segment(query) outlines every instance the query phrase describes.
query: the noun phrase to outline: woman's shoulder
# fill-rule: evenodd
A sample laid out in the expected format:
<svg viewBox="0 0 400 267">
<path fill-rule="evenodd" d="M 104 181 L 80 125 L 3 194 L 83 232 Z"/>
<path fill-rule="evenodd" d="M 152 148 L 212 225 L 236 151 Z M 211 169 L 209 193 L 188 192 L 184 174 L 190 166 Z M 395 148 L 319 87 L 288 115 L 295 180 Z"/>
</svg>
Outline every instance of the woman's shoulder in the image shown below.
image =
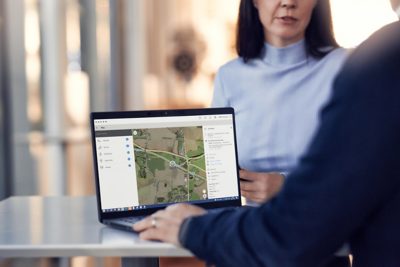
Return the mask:
<svg viewBox="0 0 400 267">
<path fill-rule="evenodd" d="M 217 74 L 220 76 L 231 75 L 237 75 L 241 73 L 246 69 L 253 68 L 257 65 L 255 61 L 257 60 L 250 60 L 246 62 L 244 62 L 243 58 L 239 57 L 236 58 L 231 60 L 222 65 L 218 70 Z"/>
<path fill-rule="evenodd" d="M 330 61 L 342 62 L 345 61 L 350 54 L 352 50 L 340 47 L 339 47 L 331 50 L 324 58 L 325 60 Z"/>
<path fill-rule="evenodd" d="M 321 59 L 316 59 L 314 62 L 313 67 L 316 68 L 320 69 L 322 71 L 328 70 L 332 71 L 339 70 L 345 62 L 346 60 L 349 56 L 352 50 L 339 47 L 340 48 L 335 48 L 333 49 Z"/>
<path fill-rule="evenodd" d="M 323 77 L 327 78 L 328 77 L 334 78 L 341 69 L 349 56 L 351 52 L 351 50 L 343 48 L 339 47 L 341 48 L 335 48 L 333 49 L 321 59 L 316 59 L 313 64 L 309 65 L 311 66 L 311 70 L 314 74 L 318 73 Z"/>
<path fill-rule="evenodd" d="M 232 69 L 241 68 L 245 66 L 245 64 L 242 58 L 238 57 L 227 62 L 218 69 L 223 71 Z"/>
</svg>

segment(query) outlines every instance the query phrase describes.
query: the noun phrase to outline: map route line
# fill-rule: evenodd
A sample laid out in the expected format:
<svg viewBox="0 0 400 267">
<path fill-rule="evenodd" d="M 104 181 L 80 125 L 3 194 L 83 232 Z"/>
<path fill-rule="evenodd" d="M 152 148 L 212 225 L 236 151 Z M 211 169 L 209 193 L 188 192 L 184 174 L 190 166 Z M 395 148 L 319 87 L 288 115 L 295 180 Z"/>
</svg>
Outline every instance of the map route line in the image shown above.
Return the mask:
<svg viewBox="0 0 400 267">
<path fill-rule="evenodd" d="M 181 155 L 166 151 L 159 150 L 147 149 L 146 149 L 135 143 L 134 142 L 134 146 L 136 146 L 138 148 L 142 149 L 144 151 L 157 152 L 169 154 L 175 156 L 182 158 L 186 160 L 188 159 L 190 160 L 194 160 L 200 158 L 204 156 L 204 154 L 193 157 L 186 157 Z"/>
<path fill-rule="evenodd" d="M 139 202 L 147 204 L 150 203 L 171 203 L 187 199 L 188 201 L 206 199 L 208 198 L 207 190 L 208 186 L 207 181 L 206 160 L 206 156 L 204 148 L 205 144 L 203 138 L 203 127 L 174 127 L 176 128 L 160 129 L 132 129 L 133 141 L 131 144 L 134 152 L 138 187 Z"/>
<path fill-rule="evenodd" d="M 207 171 L 203 169 L 196 165 L 188 163 L 190 164 L 187 165 L 189 165 L 200 170 L 204 172 L 205 172 Z"/>
<path fill-rule="evenodd" d="M 187 158 L 178 154 L 173 153 L 171 152 L 159 150 L 146 149 L 134 143 L 134 147 L 135 146 L 143 150 L 143 151 L 156 152 L 164 153 L 179 157 L 186 160 Z"/>
<path fill-rule="evenodd" d="M 204 153 L 200 155 L 195 157 L 187 157 L 192 160 L 198 159 L 202 157 L 204 157 Z"/>
<path fill-rule="evenodd" d="M 157 157 L 162 159 L 168 162 L 170 162 L 170 160 L 160 155 L 149 150 L 143 150 L 150 154 Z M 179 165 L 175 165 L 175 167 L 186 172 L 189 172 L 189 170 L 184 168 Z M 190 173 L 194 176 L 196 176 L 196 177 L 206 181 L 206 178 L 203 177 L 196 174 Z M 190 164 L 191 166 L 201 170 L 205 172 L 206 171 L 197 166 L 192 164 Z"/>
<path fill-rule="evenodd" d="M 152 150 L 146 149 L 134 143 L 134 147 L 135 146 L 141 149 L 145 152 L 153 155 L 165 160 L 169 162 L 171 160 L 169 159 L 164 157 L 154 152 L 157 152 L 164 153 L 176 156 L 182 158 L 186 160 L 187 164 L 200 170 L 205 172 L 207 171 L 201 168 L 196 165 L 192 164 L 189 163 L 188 160 L 193 160 L 198 159 L 205 156 L 203 155 L 205 154 L 191 158 L 190 157 L 186 157 L 173 153 L 166 151 L 156 150 Z M 188 171 L 187 170 L 183 168 L 181 168 L 179 169 Z M 175 165 L 180 167 L 182 167 L 179 165 Z"/>
</svg>

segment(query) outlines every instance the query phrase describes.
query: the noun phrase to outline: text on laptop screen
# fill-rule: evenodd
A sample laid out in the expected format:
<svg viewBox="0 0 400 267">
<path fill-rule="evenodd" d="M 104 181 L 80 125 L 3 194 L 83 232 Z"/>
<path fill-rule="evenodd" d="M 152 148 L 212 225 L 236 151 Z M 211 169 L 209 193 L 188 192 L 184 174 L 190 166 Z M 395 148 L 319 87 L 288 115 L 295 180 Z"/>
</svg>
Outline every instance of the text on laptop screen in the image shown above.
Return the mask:
<svg viewBox="0 0 400 267">
<path fill-rule="evenodd" d="M 236 164 L 233 122 L 232 114 L 222 114 L 220 115 L 182 116 L 94 120 L 95 138 L 98 168 L 100 193 L 103 212 L 109 212 L 131 210 L 162 206 L 172 203 L 181 202 L 207 202 L 239 198 Z"/>
</svg>

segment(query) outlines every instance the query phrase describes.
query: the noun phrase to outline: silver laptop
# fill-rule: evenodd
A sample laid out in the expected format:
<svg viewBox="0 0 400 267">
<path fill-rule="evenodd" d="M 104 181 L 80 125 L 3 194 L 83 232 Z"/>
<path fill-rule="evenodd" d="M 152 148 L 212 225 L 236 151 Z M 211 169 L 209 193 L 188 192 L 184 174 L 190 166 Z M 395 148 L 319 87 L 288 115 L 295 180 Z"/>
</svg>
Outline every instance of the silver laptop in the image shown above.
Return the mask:
<svg viewBox="0 0 400 267">
<path fill-rule="evenodd" d="M 132 224 L 146 216 L 171 204 L 184 202 L 194 204 L 209 209 L 241 206 L 235 133 L 234 112 L 232 108 L 211 108 L 205 109 L 166 110 L 121 112 L 99 112 L 91 113 L 91 128 L 99 222 L 104 224 L 132 231 Z"/>
</svg>

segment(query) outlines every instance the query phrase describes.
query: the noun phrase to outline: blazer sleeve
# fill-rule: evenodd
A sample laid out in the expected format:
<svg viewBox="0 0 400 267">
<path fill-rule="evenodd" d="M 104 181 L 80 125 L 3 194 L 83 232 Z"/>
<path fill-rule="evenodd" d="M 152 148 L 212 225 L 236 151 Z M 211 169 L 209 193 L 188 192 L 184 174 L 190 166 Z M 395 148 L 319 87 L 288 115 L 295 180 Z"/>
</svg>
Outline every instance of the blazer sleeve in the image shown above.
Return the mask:
<svg viewBox="0 0 400 267">
<path fill-rule="evenodd" d="M 320 127 L 306 154 L 301 159 L 298 167 L 288 177 L 281 193 L 273 200 L 257 208 L 211 214 L 190 219 L 181 238 L 183 246 L 189 249 L 197 256 L 219 266 L 317 266 L 336 251 L 343 243 L 352 238 L 384 204 L 392 196 L 399 190 L 400 165 L 398 153 L 400 149 L 399 141 L 400 133 L 399 106 L 400 92 L 398 86 L 393 86 L 395 80 L 400 86 L 398 72 L 400 65 L 399 51 L 386 56 L 378 51 L 379 59 L 359 65 L 357 54 L 335 81 L 333 96 L 330 102 L 322 111 Z"/>
</svg>

